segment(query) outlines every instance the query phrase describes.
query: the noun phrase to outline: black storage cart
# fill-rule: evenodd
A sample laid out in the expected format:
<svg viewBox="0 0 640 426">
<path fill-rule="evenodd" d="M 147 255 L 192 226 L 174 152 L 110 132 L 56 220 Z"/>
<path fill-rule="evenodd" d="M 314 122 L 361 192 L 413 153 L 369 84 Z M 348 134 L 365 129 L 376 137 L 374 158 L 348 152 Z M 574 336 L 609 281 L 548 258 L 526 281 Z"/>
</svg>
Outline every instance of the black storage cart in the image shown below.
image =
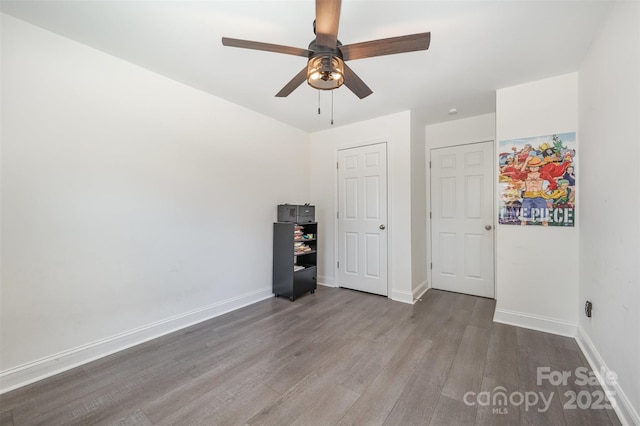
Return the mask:
<svg viewBox="0 0 640 426">
<path fill-rule="evenodd" d="M 286 297 L 293 301 L 297 298 L 307 293 L 314 293 L 317 287 L 317 258 L 318 226 L 316 222 L 298 224 L 290 222 L 275 222 L 274 226 L 273 245 L 273 292 L 276 297 Z"/>
</svg>

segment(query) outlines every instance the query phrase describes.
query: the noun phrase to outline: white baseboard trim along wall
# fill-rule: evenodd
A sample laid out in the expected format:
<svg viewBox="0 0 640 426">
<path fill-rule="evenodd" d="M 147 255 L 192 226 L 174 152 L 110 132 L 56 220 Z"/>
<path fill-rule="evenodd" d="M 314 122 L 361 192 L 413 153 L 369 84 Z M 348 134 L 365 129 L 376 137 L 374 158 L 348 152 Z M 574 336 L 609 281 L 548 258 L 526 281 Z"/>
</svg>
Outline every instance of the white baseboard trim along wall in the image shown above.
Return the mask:
<svg viewBox="0 0 640 426">
<path fill-rule="evenodd" d="M 390 298 L 395 301 L 411 304 L 415 303 L 414 302 L 413 294 L 414 293 L 403 290 L 396 289 L 392 289 L 391 292 Z"/>
<path fill-rule="evenodd" d="M 333 278 L 331 277 L 326 276 L 322 275 L 318 275 L 317 278 L 317 283 L 318 285 L 322 285 L 328 287 L 336 288 L 338 287 L 335 283 Z"/>
<path fill-rule="evenodd" d="M 0 394 L 7 392 L 65 371 L 159 337 L 221 315 L 268 298 L 273 297 L 272 287 L 265 288 L 251 292 L 160 321 L 75 348 L 0 372 Z"/>
<path fill-rule="evenodd" d="M 427 280 L 425 280 L 417 287 L 413 290 L 413 297 L 414 303 L 424 295 L 430 288 L 428 284 Z"/>
<path fill-rule="evenodd" d="M 496 309 L 493 320 L 495 322 L 546 332 L 575 338 L 577 331 L 577 324 L 570 322 L 555 319 L 502 309 Z"/>
<path fill-rule="evenodd" d="M 588 336 L 580 326 L 579 326 L 576 340 L 592 370 L 598 379 L 602 387 L 607 394 L 612 396 L 615 401 L 613 405 L 616 413 L 620 421 L 623 425 L 640 425 L 640 416 L 634 408 L 625 393 L 616 380 L 606 380 L 613 373 L 615 378 L 615 373 L 610 370 Z"/>
</svg>

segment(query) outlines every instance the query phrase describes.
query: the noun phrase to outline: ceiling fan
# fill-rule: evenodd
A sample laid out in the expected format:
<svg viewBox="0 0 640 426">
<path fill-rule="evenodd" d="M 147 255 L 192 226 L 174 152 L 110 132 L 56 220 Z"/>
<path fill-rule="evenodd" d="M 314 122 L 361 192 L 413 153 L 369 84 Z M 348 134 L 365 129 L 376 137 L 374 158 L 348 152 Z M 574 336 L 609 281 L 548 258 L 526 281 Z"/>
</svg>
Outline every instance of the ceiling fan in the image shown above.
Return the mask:
<svg viewBox="0 0 640 426">
<path fill-rule="evenodd" d="M 334 90 L 343 84 L 361 99 L 373 93 L 370 89 L 345 62 L 351 60 L 422 50 L 427 50 L 430 43 L 430 32 L 402 36 L 344 45 L 337 39 L 341 5 L 341 0 L 316 0 L 316 17 L 314 24 L 315 39 L 310 42 L 308 49 L 223 37 L 222 44 L 226 46 L 274 52 L 304 57 L 308 58 L 307 65 L 277 93 L 275 97 L 286 97 L 306 80 L 310 86 L 320 90 Z"/>
</svg>

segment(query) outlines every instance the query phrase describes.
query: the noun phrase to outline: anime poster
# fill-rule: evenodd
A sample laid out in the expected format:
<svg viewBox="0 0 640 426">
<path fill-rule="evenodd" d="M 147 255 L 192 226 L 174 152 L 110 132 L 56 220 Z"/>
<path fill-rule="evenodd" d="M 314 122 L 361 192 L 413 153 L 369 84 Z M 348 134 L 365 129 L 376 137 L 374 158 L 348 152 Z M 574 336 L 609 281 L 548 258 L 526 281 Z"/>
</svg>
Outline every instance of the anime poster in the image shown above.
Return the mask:
<svg viewBox="0 0 640 426">
<path fill-rule="evenodd" d="M 499 202 L 498 223 L 508 225 L 527 225 L 573 227 L 575 223 L 576 171 L 575 167 L 576 145 L 576 134 L 574 132 L 519 139 L 499 141 L 499 182 L 498 196 Z"/>
</svg>

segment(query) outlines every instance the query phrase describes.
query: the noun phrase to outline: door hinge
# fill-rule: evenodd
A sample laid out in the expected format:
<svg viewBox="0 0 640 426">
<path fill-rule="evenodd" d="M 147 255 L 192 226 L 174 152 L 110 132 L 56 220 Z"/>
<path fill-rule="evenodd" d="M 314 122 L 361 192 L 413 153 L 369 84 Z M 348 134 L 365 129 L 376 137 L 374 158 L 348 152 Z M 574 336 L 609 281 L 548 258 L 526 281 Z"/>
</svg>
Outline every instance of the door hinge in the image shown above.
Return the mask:
<svg viewBox="0 0 640 426">
<path fill-rule="evenodd" d="M 336 162 L 336 169 L 339 169 L 339 162 Z"/>
<path fill-rule="evenodd" d="M 432 216 L 432 212 L 429 212 L 429 217 L 431 220 Z"/>
<path fill-rule="evenodd" d="M 429 161 L 429 167 L 431 170 L 432 165 L 431 161 Z"/>
<path fill-rule="evenodd" d="M 339 219 L 339 212 L 340 211 L 336 212 L 336 218 Z"/>
<path fill-rule="evenodd" d="M 339 261 L 337 261 L 337 267 L 339 270 Z"/>
<path fill-rule="evenodd" d="M 433 269 L 433 264 L 431 261 L 430 265 L 430 269 Z"/>
</svg>

